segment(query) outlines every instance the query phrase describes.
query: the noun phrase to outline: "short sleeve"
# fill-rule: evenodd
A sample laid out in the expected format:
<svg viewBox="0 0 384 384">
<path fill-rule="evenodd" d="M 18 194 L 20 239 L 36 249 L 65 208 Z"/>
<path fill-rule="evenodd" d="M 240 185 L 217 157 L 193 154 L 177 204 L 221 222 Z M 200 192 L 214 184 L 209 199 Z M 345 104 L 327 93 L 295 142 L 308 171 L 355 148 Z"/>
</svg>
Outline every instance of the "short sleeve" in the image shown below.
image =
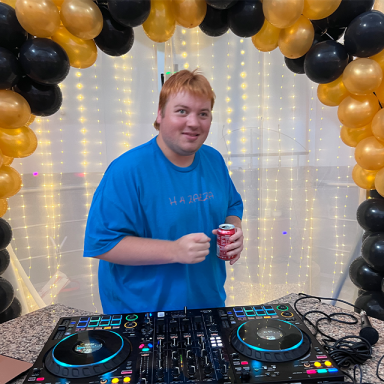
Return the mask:
<svg viewBox="0 0 384 384">
<path fill-rule="evenodd" d="M 134 174 L 120 164 L 116 164 L 112 163 L 106 172 L 94 195 L 90 209 L 85 232 L 84 251 L 84 257 L 91 257 L 98 256 L 107 252 L 113 248 L 126 236 L 144 236 L 139 229 L 143 228 L 138 193 L 136 186 Z"/>
</svg>

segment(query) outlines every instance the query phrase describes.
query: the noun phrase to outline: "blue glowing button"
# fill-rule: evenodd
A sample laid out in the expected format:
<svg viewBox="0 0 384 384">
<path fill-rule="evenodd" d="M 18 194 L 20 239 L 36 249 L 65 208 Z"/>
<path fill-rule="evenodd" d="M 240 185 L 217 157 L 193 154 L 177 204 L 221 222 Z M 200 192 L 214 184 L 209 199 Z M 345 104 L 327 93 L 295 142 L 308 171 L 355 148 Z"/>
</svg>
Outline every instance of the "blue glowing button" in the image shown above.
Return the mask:
<svg viewBox="0 0 384 384">
<path fill-rule="evenodd" d="M 254 306 L 254 310 L 256 311 L 261 310 L 263 310 L 263 307 L 261 306 Z"/>
<path fill-rule="evenodd" d="M 276 315 L 276 312 L 273 310 L 267 310 L 266 313 L 267 311 L 267 315 L 272 316 Z"/>
<path fill-rule="evenodd" d="M 241 307 L 235 307 L 233 308 L 234 312 L 242 312 L 243 310 L 243 308 Z"/>
<path fill-rule="evenodd" d="M 244 317 L 245 316 L 244 312 L 235 312 L 235 315 L 238 317 Z"/>
<path fill-rule="evenodd" d="M 76 322 L 74 321 L 69 324 L 76 324 Z"/>
<path fill-rule="evenodd" d="M 229 315 L 232 315 L 232 312 L 231 311 L 227 311 L 228 316 Z"/>
<path fill-rule="evenodd" d="M 87 322 L 89 321 L 89 317 L 81 317 L 79 320 L 79 322 L 84 322 L 82 321 Z"/>
<path fill-rule="evenodd" d="M 253 308 L 249 306 L 245 307 L 243 307 L 243 310 L 246 311 L 253 311 Z"/>
<path fill-rule="evenodd" d="M 86 327 L 88 323 L 86 322 L 79 322 L 77 326 L 83 328 L 84 327 L 85 328 Z"/>
<path fill-rule="evenodd" d="M 91 317 L 91 319 L 89 320 L 94 321 L 99 321 L 100 320 L 100 316 L 94 316 L 96 317 Z"/>
<path fill-rule="evenodd" d="M 318 369 L 317 372 L 320 373 L 327 373 L 327 369 Z"/>
<path fill-rule="evenodd" d="M 110 321 L 108 320 L 103 320 L 101 321 L 100 322 L 100 326 L 109 326 L 110 325 Z"/>
<path fill-rule="evenodd" d="M 112 320 L 121 320 L 122 319 L 122 315 L 113 315 L 112 318 Z"/>
<path fill-rule="evenodd" d="M 141 350 L 145 352 L 150 351 L 150 348 L 144 348 Z"/>
<path fill-rule="evenodd" d="M 338 369 L 336 368 L 329 368 L 328 371 L 329 372 L 333 373 L 338 372 Z"/>
<path fill-rule="evenodd" d="M 266 312 L 264 311 L 258 311 L 257 309 L 256 314 L 258 316 L 265 316 L 266 314 Z"/>
<path fill-rule="evenodd" d="M 153 344 L 149 343 L 148 342 L 148 346 L 149 348 L 153 348 Z"/>
<path fill-rule="evenodd" d="M 251 311 L 247 310 L 245 312 L 246 316 L 255 316 L 255 313 L 252 309 Z"/>
<path fill-rule="evenodd" d="M 107 316 L 105 315 L 104 316 L 103 315 L 101 319 L 102 321 L 105 320 L 110 320 L 111 318 L 111 316 Z"/>
<path fill-rule="evenodd" d="M 264 309 L 267 310 L 273 310 L 273 307 L 271 306 L 264 306 Z"/>
<path fill-rule="evenodd" d="M 117 326 L 121 325 L 121 320 L 113 320 L 112 319 L 111 326 Z"/>
<path fill-rule="evenodd" d="M 98 326 L 98 323 L 100 322 L 96 321 L 90 321 L 89 325 L 87 326 L 90 327 L 94 327 Z"/>
</svg>

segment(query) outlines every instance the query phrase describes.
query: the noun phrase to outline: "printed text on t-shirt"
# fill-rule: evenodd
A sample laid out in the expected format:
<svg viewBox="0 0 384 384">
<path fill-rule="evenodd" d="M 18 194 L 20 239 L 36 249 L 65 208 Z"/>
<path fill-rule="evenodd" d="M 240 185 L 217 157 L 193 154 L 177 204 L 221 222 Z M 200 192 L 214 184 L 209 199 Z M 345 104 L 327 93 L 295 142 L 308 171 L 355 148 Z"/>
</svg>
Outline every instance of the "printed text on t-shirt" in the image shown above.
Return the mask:
<svg viewBox="0 0 384 384">
<path fill-rule="evenodd" d="M 187 196 L 187 200 L 188 204 L 194 203 L 200 201 L 200 202 L 215 198 L 212 192 L 205 192 L 201 194 L 197 194 L 189 195 Z M 182 203 L 186 204 L 186 201 L 183 195 L 182 197 L 181 195 L 180 199 L 176 199 L 176 196 L 174 196 L 172 201 L 172 198 L 169 198 L 170 204 L 171 205 L 177 205 L 177 203 L 181 204 Z"/>
</svg>

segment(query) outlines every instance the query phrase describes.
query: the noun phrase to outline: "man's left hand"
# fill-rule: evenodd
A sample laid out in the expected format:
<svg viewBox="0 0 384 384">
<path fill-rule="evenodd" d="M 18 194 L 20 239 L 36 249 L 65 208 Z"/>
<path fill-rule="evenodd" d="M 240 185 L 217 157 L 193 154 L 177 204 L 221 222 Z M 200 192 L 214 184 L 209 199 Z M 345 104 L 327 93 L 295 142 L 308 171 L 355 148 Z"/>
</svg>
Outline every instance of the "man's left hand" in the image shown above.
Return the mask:
<svg viewBox="0 0 384 384">
<path fill-rule="evenodd" d="M 235 227 L 236 231 L 237 232 L 228 239 L 232 242 L 225 247 L 228 256 L 232 256 L 236 255 L 236 257 L 230 261 L 230 265 L 232 265 L 240 259 L 241 253 L 243 249 L 243 239 L 244 241 L 243 233 L 242 229 L 238 227 Z M 212 233 L 217 236 L 217 230 L 213 230 Z"/>
</svg>

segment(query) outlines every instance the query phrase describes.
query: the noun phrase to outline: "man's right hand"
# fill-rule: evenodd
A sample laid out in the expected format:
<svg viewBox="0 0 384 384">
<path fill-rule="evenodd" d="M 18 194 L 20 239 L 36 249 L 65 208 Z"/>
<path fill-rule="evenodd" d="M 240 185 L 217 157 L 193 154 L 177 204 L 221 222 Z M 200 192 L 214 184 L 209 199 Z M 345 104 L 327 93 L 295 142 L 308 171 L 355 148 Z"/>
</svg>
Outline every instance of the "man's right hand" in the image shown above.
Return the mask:
<svg viewBox="0 0 384 384">
<path fill-rule="evenodd" d="M 209 253 L 210 241 L 210 237 L 209 237 L 203 233 L 193 233 L 184 236 L 175 241 L 174 242 L 174 248 L 175 250 L 174 255 L 175 262 L 186 264 L 193 264 L 198 263 L 204 261 L 206 257 Z"/>
</svg>

